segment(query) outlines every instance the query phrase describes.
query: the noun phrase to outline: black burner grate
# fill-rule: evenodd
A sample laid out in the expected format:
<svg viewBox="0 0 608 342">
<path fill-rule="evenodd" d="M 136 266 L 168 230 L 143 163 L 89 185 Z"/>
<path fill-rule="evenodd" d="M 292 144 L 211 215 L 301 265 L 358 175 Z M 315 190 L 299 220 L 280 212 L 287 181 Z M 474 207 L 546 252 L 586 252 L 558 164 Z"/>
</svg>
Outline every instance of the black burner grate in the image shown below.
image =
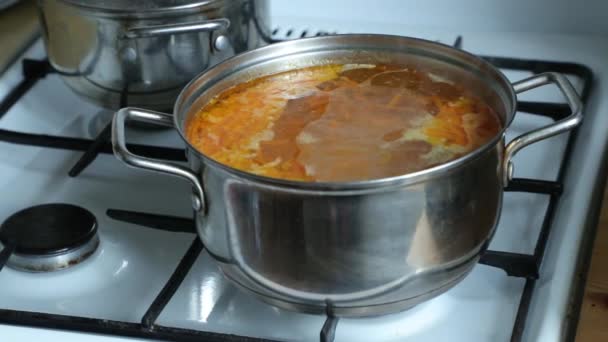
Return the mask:
<svg viewBox="0 0 608 342">
<path fill-rule="evenodd" d="M 204 247 L 196 236 L 190 247 L 163 288 L 145 314 L 140 324 L 98 319 L 4 309 L 0 309 L 0 323 L 36 327 L 175 341 L 269 341 L 262 339 L 162 326 L 154 323 L 181 284 Z M 549 201 L 533 255 L 493 251 L 486 251 L 479 263 L 503 269 L 508 275 L 526 279 L 511 337 L 512 342 L 521 341 L 527 316 L 555 214 L 555 210 L 562 191 L 565 168 L 570 158 L 573 143 L 577 135 L 575 130 L 569 136 L 568 142 L 556 181 L 515 178 L 504 191 L 533 193 L 549 197 Z M 73 170 L 72 175 L 76 175 L 95 159 L 97 153 L 112 153 L 107 134 L 102 133 L 94 140 L 25 133 L 0 129 L 0 141 L 24 145 L 79 151 L 85 151 L 84 159 Z M 538 73 L 548 71 L 553 71 L 578 77 L 583 83 L 581 96 L 583 103 L 587 102 L 593 83 L 593 72 L 586 66 L 572 63 L 498 57 L 483 57 L 498 68 Z M 161 230 L 196 233 L 192 219 L 165 216 L 114 209 L 108 209 L 107 214 L 114 219 Z M 0 104 L 0 119 L 39 80 L 54 72 L 47 61 L 37 61 L 25 59 L 23 63 L 23 79 Z M 569 114 L 568 105 L 560 103 L 526 102 L 518 102 L 518 111 L 544 116 L 558 121 Z M 179 161 L 185 161 L 184 150 L 143 145 L 130 145 L 132 151 L 148 157 Z M 338 319 L 332 315 L 332 305 L 328 302 L 327 319 L 320 333 L 320 341 L 333 341 Z M 0 252 L 0 270 L 12 252 L 6 249 Z M 453 45 L 459 49 L 463 43 L 459 36 Z"/>
</svg>

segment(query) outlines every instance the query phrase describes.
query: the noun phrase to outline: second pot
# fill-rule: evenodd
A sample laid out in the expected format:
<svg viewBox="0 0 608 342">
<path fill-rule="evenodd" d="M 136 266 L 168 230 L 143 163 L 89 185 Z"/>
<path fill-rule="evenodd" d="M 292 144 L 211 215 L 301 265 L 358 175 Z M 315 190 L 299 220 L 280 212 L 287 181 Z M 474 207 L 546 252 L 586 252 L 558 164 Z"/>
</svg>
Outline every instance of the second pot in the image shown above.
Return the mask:
<svg viewBox="0 0 608 342">
<path fill-rule="evenodd" d="M 40 15 L 46 49 L 50 63 L 62 76 L 69 87 L 78 94 L 98 105 L 112 109 L 127 105 L 163 110 L 171 108 L 181 88 L 196 75 L 213 65 L 229 57 L 262 45 L 268 32 L 268 9 L 266 0 L 215 0 L 211 1 L 191 0 L 119 1 L 80 0 L 39 0 Z"/>
</svg>

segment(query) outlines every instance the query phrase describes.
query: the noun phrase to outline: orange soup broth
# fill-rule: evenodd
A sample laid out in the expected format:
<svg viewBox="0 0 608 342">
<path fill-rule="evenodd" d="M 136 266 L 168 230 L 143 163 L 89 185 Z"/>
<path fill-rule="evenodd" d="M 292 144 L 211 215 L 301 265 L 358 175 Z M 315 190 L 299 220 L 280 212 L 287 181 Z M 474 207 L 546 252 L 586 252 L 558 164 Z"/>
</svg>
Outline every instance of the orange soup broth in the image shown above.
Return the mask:
<svg viewBox="0 0 608 342">
<path fill-rule="evenodd" d="M 274 178 L 307 181 L 352 181 L 374 179 L 406 174 L 447 162 L 468 153 L 489 141 L 499 133 L 502 125 L 495 112 L 485 103 L 462 87 L 436 75 L 412 67 L 387 65 L 325 65 L 294 70 L 254 79 L 225 90 L 197 112 L 186 124 L 186 138 L 198 151 L 221 163 L 243 171 Z"/>
</svg>

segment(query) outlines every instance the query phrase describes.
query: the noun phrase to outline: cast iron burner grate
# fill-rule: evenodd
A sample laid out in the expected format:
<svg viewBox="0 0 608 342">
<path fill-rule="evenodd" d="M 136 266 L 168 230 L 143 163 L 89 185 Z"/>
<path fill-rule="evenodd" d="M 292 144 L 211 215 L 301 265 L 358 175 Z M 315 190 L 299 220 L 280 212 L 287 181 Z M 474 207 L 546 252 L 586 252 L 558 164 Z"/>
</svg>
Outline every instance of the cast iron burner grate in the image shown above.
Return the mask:
<svg viewBox="0 0 608 342">
<path fill-rule="evenodd" d="M 191 245 L 172 275 L 146 312 L 140 323 L 135 323 L 4 309 L 0 309 L 0 323 L 34 327 L 47 328 L 174 341 L 269 341 L 264 339 L 163 326 L 154 323 L 181 284 L 204 247 L 196 235 Z M 572 147 L 577 135 L 575 131 L 570 133 L 556 181 L 516 178 L 510 183 L 506 191 L 533 193 L 550 197 L 533 254 L 487 251 L 482 257 L 479 263 L 503 269 L 509 276 L 526 278 L 511 336 L 511 342 L 521 341 L 530 305 L 558 202 L 562 191 L 565 167 L 570 159 Z M 0 130 L 0 141 L 18 144 L 77 151 L 89 151 L 85 162 L 81 162 L 80 171 L 96 158 L 97 153 L 113 153 L 107 137 L 102 133 L 94 140 L 34 134 L 4 130 Z M 536 73 L 553 71 L 578 77 L 583 83 L 581 99 L 586 104 L 593 84 L 593 72 L 586 66 L 574 63 L 482 56 L 486 60 L 501 69 L 525 71 Z M 146 227 L 170 231 L 195 232 L 193 220 L 110 208 L 106 213 L 114 219 L 137 224 Z M 54 72 L 46 60 L 38 61 L 25 59 L 23 63 L 23 79 L 0 104 L 0 118 L 39 80 Z M 558 120 L 569 115 L 569 107 L 564 103 L 552 103 L 519 101 L 517 105 L 518 111 Z M 150 157 L 178 161 L 185 161 L 184 150 L 131 144 L 130 149 L 137 153 Z M 325 342 L 334 340 L 338 319 L 332 315 L 332 304 L 327 302 L 327 318 L 320 334 L 320 341 Z M 273 37 L 281 35 L 289 39 L 315 35 L 327 35 L 327 32 L 311 33 L 307 32 L 297 33 L 293 30 L 288 34 L 275 29 Z M 453 44 L 460 49 L 463 40 L 459 36 Z M 0 266 L 6 262 L 5 258 L 0 258 Z M 268 42 L 274 42 L 279 40 L 272 38 Z"/>
<path fill-rule="evenodd" d="M 0 129 L 0 141 L 24 145 L 79 151 L 85 152 L 69 171 L 69 177 L 76 177 L 95 160 L 99 153 L 112 154 L 112 148 L 110 143 L 111 123 L 107 123 L 95 139 L 87 139 L 36 134 Z M 16 102 L 20 99 L 40 80 L 51 74 L 60 74 L 50 64 L 48 60 L 42 60 L 22 59 L 22 70 L 23 80 L 9 92 L 0 104 L 0 119 L 5 116 Z M 135 144 L 130 144 L 129 148 L 135 153 L 148 157 L 177 161 L 185 161 L 185 152 L 180 149 L 157 147 Z M 121 94 L 120 107 L 126 107 L 128 104 L 126 100 L 127 88 Z"/>
</svg>

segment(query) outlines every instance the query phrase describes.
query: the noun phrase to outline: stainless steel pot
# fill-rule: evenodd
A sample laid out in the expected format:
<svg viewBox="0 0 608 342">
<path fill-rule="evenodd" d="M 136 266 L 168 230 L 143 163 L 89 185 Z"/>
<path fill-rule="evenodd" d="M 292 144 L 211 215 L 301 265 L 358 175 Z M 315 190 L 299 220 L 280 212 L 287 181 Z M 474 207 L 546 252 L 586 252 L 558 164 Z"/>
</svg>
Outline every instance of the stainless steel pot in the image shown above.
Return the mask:
<svg viewBox="0 0 608 342">
<path fill-rule="evenodd" d="M 266 0 L 139 0 L 135 1 L 109 0 L 39 0 L 40 14 L 48 58 L 53 67 L 60 72 L 66 82 L 76 93 L 101 106 L 116 109 L 120 103 L 154 109 L 165 110 L 172 107 L 179 92 L 194 76 L 211 66 L 233 55 L 262 45 L 268 33 L 268 9 Z"/>
<path fill-rule="evenodd" d="M 184 178 L 194 186 L 192 198 L 198 231 L 208 251 L 218 262 L 226 276 L 266 301 L 281 307 L 322 314 L 329 305 L 336 315 L 361 316 L 387 313 L 402 310 L 442 293 L 464 278 L 476 263 L 491 239 L 499 217 L 503 192 L 513 173 L 512 157 L 523 147 L 571 129 L 581 122 L 581 104 L 574 89 L 565 77 L 554 73 L 544 73 L 512 84 L 490 64 L 468 53 L 433 42 L 403 37 L 376 35 L 342 35 L 297 40 L 264 47 L 230 59 L 194 79 L 182 92 L 175 105 L 173 115 L 133 108 L 122 108 L 114 117 L 112 141 L 115 155 L 128 165 Z M 423 171 L 390 178 L 356 182 L 312 183 L 267 178 L 236 170 L 209 159 L 190 146 L 187 151 L 189 166 L 185 166 L 136 156 L 128 151 L 125 142 L 125 121 L 131 119 L 175 127 L 185 140 L 184 127 L 190 115 L 222 90 L 250 78 L 289 69 L 324 63 L 390 63 L 404 60 L 439 71 L 474 91 L 495 109 L 504 124 L 504 130 L 487 144 L 461 158 Z M 504 133 L 515 115 L 516 94 L 547 84 L 556 84 L 572 109 L 572 114 L 565 119 L 521 135 L 504 146 Z"/>
</svg>

